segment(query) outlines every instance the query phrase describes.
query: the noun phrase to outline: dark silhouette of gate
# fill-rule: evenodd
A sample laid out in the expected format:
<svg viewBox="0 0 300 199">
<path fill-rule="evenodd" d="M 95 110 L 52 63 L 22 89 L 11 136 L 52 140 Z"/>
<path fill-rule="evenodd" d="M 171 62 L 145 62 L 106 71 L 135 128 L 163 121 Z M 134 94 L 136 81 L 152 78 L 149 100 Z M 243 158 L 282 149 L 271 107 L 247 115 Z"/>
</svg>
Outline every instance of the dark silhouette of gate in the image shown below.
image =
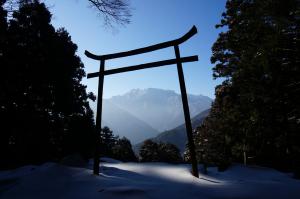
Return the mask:
<svg viewBox="0 0 300 199">
<path fill-rule="evenodd" d="M 192 169 L 192 173 L 195 177 L 199 177 L 194 143 L 193 138 L 192 128 L 189 109 L 187 96 L 183 71 L 182 67 L 182 63 L 198 61 L 198 56 L 180 57 L 179 45 L 186 41 L 197 33 L 197 29 L 194 25 L 185 35 L 180 38 L 170 41 L 157 44 L 142 48 L 136 49 L 129 51 L 116 53 L 112 54 L 102 55 L 95 55 L 85 50 L 85 55 L 90 58 L 96 60 L 100 60 L 100 68 L 99 72 L 91 73 L 87 75 L 87 78 L 99 77 L 96 120 L 96 143 L 96 147 L 94 157 L 94 165 L 93 169 L 94 174 L 99 175 L 99 137 L 98 135 L 101 131 L 102 109 L 103 86 L 104 80 L 104 75 L 109 75 L 143 69 L 163 66 L 168 65 L 177 64 L 177 68 L 180 86 L 183 107 L 184 113 L 186 130 L 188 139 L 188 145 L 191 157 Z M 120 68 L 105 70 L 105 61 L 107 60 L 141 54 L 169 47 L 174 47 L 175 54 L 176 58 L 172 59 L 148 63 Z"/>
</svg>

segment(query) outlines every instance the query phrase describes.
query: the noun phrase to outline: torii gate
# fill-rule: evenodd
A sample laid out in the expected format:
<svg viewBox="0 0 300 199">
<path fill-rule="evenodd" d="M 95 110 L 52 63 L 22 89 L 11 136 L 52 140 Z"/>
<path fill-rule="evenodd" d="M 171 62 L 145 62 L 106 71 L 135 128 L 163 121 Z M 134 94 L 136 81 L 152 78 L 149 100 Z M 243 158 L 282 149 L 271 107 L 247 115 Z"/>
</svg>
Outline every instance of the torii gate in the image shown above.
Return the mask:
<svg viewBox="0 0 300 199">
<path fill-rule="evenodd" d="M 198 56 L 180 57 L 179 44 L 183 43 L 189 39 L 197 33 L 197 29 L 194 25 L 185 35 L 180 38 L 174 40 L 161 43 L 142 48 L 136 49 L 129 51 L 116 53 L 112 54 L 102 55 L 95 55 L 85 50 L 85 55 L 90 58 L 96 60 L 100 60 L 100 68 L 99 72 L 91 73 L 87 75 L 87 78 L 99 77 L 98 94 L 97 104 L 96 123 L 96 137 L 93 172 L 95 175 L 99 175 L 99 142 L 97 132 L 101 132 L 102 108 L 104 75 L 110 75 L 125 72 L 150 68 L 163 66 L 168 65 L 177 64 L 177 68 L 180 86 L 182 102 L 184 111 L 185 123 L 188 141 L 188 145 L 191 157 L 192 169 L 192 173 L 195 177 L 199 177 L 198 171 L 197 162 L 195 151 L 195 147 L 193 139 L 193 135 L 188 102 L 182 65 L 181 63 L 198 61 Z M 174 47 L 176 59 L 172 59 L 148 63 L 120 68 L 105 70 L 105 61 L 112 59 L 119 58 L 141 54 L 169 47 Z"/>
</svg>

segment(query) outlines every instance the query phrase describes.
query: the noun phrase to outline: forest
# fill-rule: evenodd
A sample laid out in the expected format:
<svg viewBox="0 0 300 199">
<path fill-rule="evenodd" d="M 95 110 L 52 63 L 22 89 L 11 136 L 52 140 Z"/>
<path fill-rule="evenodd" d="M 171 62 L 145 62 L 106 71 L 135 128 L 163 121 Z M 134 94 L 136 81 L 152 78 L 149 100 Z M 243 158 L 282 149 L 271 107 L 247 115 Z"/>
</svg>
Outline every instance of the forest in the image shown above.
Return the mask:
<svg viewBox="0 0 300 199">
<path fill-rule="evenodd" d="M 198 153 L 198 159 L 209 164 L 217 164 L 221 170 L 225 169 L 233 162 L 249 163 L 267 166 L 286 171 L 294 171 L 295 175 L 299 178 L 300 160 L 300 109 L 299 104 L 300 98 L 300 81 L 299 50 L 299 1 L 274 1 L 270 0 L 258 1 L 244 1 L 226 1 L 226 11 L 222 15 L 221 22 L 215 28 L 228 27 L 227 31 L 221 33 L 212 47 L 211 61 L 214 65 L 213 72 L 214 78 L 224 78 L 223 82 L 215 88 L 216 99 L 214 101 L 209 115 L 197 129 L 195 136 Z"/>
<path fill-rule="evenodd" d="M 195 129 L 194 135 L 198 162 L 207 166 L 218 166 L 220 171 L 224 171 L 233 163 L 254 164 L 273 168 L 287 172 L 293 172 L 295 177 L 300 178 L 300 86 L 299 47 L 299 1 L 295 0 L 252 0 L 227 0 L 226 9 L 216 27 L 223 30 L 212 47 L 211 63 L 213 64 L 213 78 L 221 79 L 222 83 L 215 88 L 215 97 L 209 114 L 200 126 Z M 11 169 L 30 164 L 40 164 L 50 161 L 58 162 L 64 157 L 75 153 L 80 155 L 86 160 L 90 159 L 95 151 L 101 155 L 124 161 L 157 162 L 181 163 L 190 161 L 188 148 L 182 157 L 175 145 L 145 140 L 138 155 L 134 153 L 130 141 L 126 138 L 119 138 L 107 127 L 103 127 L 101 132 L 96 132 L 93 112 L 89 104 L 97 99 L 94 94 L 86 91 L 86 86 L 80 82 L 86 75 L 82 61 L 76 53 L 78 48 L 65 28 L 55 29 L 51 22 L 52 15 L 44 3 L 37 0 L 19 2 L 13 11 L 8 9 L 6 0 L 0 0 L 0 65 L 1 69 L 0 90 L 0 116 L 1 120 L 0 147 L 0 169 Z M 122 23 L 129 23 L 130 13 L 126 11 L 125 18 L 115 18 Z M 124 4 L 119 4 L 124 12 Z"/>
</svg>

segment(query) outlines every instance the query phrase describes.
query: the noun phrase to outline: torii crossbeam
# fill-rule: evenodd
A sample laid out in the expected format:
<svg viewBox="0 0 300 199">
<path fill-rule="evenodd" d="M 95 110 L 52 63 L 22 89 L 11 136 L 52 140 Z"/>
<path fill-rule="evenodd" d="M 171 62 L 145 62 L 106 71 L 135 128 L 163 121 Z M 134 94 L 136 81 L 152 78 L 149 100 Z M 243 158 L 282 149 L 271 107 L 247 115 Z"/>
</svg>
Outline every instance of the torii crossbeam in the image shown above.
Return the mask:
<svg viewBox="0 0 300 199">
<path fill-rule="evenodd" d="M 87 78 L 99 77 L 98 93 L 97 100 L 96 127 L 95 143 L 94 166 L 93 170 L 94 174 L 99 175 L 99 134 L 101 131 L 103 90 L 104 76 L 109 75 L 125 72 L 163 66 L 175 64 L 177 65 L 178 76 L 180 85 L 181 95 L 184 113 L 186 130 L 187 134 L 189 151 L 190 151 L 192 167 L 192 173 L 195 177 L 199 177 L 194 143 L 193 139 L 193 135 L 191 121 L 187 96 L 183 71 L 182 63 L 198 61 L 198 56 L 180 57 L 179 45 L 189 39 L 197 33 L 197 29 L 194 25 L 185 35 L 180 38 L 174 40 L 153 45 L 146 47 L 124 52 L 117 53 L 104 55 L 95 55 L 85 50 L 85 55 L 90 58 L 96 60 L 100 60 L 100 68 L 99 72 L 91 73 L 87 75 Z M 175 55 L 176 59 L 172 59 L 148 63 L 140 64 L 141 65 L 128 66 L 120 68 L 105 70 L 105 61 L 107 60 L 124 57 L 151 52 L 152 51 L 163 49 L 163 48 L 174 47 Z"/>
</svg>

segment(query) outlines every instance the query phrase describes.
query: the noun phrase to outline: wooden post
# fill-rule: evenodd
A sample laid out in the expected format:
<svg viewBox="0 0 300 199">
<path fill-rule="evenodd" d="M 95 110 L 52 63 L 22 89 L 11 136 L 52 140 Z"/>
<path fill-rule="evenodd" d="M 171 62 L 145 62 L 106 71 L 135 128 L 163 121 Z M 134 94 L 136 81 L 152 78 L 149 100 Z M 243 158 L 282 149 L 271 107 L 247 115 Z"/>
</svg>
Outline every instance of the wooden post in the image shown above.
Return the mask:
<svg viewBox="0 0 300 199">
<path fill-rule="evenodd" d="M 195 147 L 193 139 L 193 135 L 191 122 L 189 108 L 186 90 L 184 76 L 183 71 L 182 64 L 180 61 L 180 53 L 178 45 L 175 45 L 174 48 L 177 61 L 177 68 L 180 86 L 182 101 L 184 114 L 185 120 L 186 129 L 188 141 L 188 145 L 191 157 L 192 169 L 192 173 L 195 177 L 199 177 L 197 160 L 196 158 Z"/>
<path fill-rule="evenodd" d="M 102 121 L 102 102 L 103 92 L 104 76 L 105 60 L 101 60 L 100 62 L 100 66 L 98 84 L 98 89 L 97 104 L 96 123 L 96 128 L 95 143 L 94 162 L 93 168 L 93 172 L 95 175 L 99 175 L 99 170 L 100 156 L 99 151 L 100 153 L 100 146 L 99 148 L 100 142 L 101 125 Z"/>
</svg>

